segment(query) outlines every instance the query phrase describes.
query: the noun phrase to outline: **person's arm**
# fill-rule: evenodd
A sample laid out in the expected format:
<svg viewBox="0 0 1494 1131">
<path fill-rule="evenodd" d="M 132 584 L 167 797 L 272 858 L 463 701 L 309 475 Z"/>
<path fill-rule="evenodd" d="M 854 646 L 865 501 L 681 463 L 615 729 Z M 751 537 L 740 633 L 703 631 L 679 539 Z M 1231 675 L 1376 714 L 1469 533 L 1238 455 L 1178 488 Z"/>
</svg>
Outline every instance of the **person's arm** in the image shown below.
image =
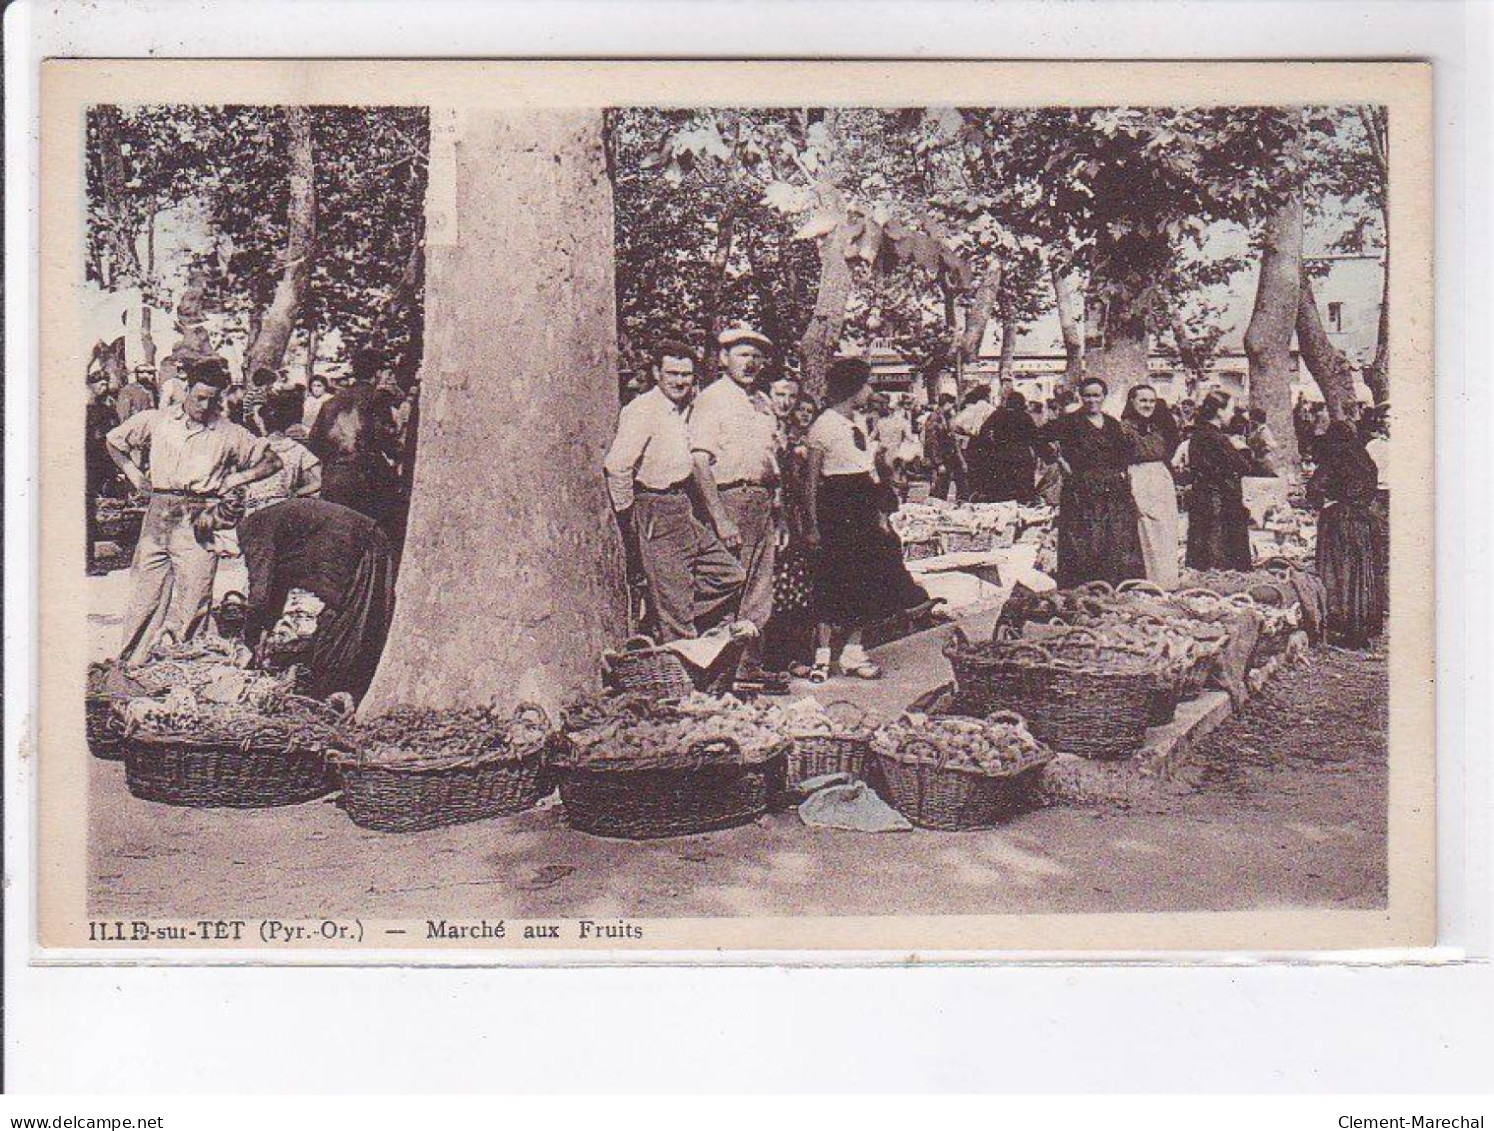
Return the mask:
<svg viewBox="0 0 1494 1131">
<path fill-rule="evenodd" d="M 820 534 L 818 520 L 818 492 L 825 459 L 824 451 L 812 445 L 808 452 L 807 468 L 804 485 L 804 542 L 811 549 L 818 549 L 820 542 Z"/>
<path fill-rule="evenodd" d="M 319 495 L 322 481 L 322 470 L 320 461 L 308 452 L 303 459 L 299 480 L 293 492 L 296 497 L 310 497 Z"/>
<path fill-rule="evenodd" d="M 619 419 L 618 431 L 603 460 L 603 472 L 614 512 L 620 516 L 630 514 L 634 499 L 634 475 L 643 458 L 647 443 L 647 433 L 635 415 L 625 409 Z"/>
<path fill-rule="evenodd" d="M 708 454 L 697 451 L 692 453 L 692 479 L 701 501 L 720 541 L 730 550 L 736 550 L 741 544 L 740 531 L 730 517 L 721 501 L 711 468 L 711 460 Z"/>
<path fill-rule="evenodd" d="M 278 455 L 266 445 L 260 442 L 251 444 L 247 464 L 240 470 L 226 476 L 222 485 L 222 493 L 226 494 L 232 491 L 267 478 L 280 470 L 283 465 Z"/>
<path fill-rule="evenodd" d="M 136 451 L 147 447 L 152 426 L 158 414 L 154 409 L 134 415 L 109 431 L 105 439 L 105 446 L 111 459 L 136 491 L 147 490 L 148 479 L 144 469 L 135 458 Z"/>
</svg>

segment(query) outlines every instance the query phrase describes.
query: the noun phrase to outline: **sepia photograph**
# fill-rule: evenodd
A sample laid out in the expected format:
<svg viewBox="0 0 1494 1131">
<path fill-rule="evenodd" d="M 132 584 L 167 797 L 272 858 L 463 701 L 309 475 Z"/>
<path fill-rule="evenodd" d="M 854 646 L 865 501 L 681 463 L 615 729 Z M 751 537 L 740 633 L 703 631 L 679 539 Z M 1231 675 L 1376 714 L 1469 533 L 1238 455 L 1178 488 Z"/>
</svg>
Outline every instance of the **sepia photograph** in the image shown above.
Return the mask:
<svg viewBox="0 0 1494 1131">
<path fill-rule="evenodd" d="M 1096 67 L 929 64 L 405 64 L 379 94 L 332 64 L 52 62 L 44 67 L 41 942 L 105 961 L 137 951 L 501 951 L 1293 949 L 1421 944 L 1433 939 L 1429 69 L 1413 64 L 1135 66 L 1113 83 Z"/>
</svg>

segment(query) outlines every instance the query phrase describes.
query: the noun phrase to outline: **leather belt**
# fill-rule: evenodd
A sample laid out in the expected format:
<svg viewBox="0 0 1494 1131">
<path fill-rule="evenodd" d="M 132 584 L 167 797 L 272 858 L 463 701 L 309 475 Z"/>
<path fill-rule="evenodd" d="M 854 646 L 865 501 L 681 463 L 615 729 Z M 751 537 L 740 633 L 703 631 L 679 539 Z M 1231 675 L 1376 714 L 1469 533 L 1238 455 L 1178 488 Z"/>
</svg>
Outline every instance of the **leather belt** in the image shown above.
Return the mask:
<svg viewBox="0 0 1494 1131">
<path fill-rule="evenodd" d="M 635 484 L 634 494 L 660 496 L 679 494 L 684 491 L 690 480 L 686 479 L 668 487 L 662 488 L 653 488 L 640 484 Z"/>
</svg>

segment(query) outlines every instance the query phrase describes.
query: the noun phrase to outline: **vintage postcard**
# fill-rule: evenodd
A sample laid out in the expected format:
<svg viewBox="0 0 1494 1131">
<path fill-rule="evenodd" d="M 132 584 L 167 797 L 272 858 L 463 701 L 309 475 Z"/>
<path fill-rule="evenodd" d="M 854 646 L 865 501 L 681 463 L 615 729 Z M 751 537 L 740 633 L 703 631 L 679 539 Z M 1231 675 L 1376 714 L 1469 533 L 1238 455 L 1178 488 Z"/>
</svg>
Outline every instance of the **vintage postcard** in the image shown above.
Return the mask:
<svg viewBox="0 0 1494 1131">
<path fill-rule="evenodd" d="M 1419 946 L 1435 942 L 1432 513 L 1431 69 L 1424 64 L 50 61 L 42 67 L 41 710 L 37 759 L 39 959 L 541 961 L 694 956 L 965 957 L 1001 952 L 1310 951 Z"/>
</svg>

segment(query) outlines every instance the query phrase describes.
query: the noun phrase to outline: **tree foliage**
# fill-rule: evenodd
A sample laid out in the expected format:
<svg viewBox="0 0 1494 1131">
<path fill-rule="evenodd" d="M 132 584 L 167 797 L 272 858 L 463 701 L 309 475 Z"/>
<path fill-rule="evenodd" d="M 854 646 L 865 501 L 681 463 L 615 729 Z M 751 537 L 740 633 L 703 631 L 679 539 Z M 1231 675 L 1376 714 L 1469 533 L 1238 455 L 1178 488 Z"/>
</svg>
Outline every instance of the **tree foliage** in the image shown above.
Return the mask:
<svg viewBox="0 0 1494 1131">
<path fill-rule="evenodd" d="M 223 316 L 226 334 L 243 339 L 270 302 L 283 269 L 290 174 L 286 114 L 279 106 L 148 106 L 92 107 L 87 119 L 87 277 L 109 290 L 139 286 L 156 306 L 173 307 L 195 274 L 206 289 L 208 306 Z M 299 313 L 299 326 L 336 330 L 345 351 L 367 346 L 386 351 L 406 373 L 418 363 L 421 301 L 417 256 L 421 245 L 428 146 L 428 113 L 423 107 L 310 107 L 315 165 L 318 244 L 307 298 Z M 213 248 L 170 276 L 149 273 L 140 257 L 119 250 L 139 247 L 147 227 L 160 213 L 195 205 L 212 232 Z"/>
</svg>

